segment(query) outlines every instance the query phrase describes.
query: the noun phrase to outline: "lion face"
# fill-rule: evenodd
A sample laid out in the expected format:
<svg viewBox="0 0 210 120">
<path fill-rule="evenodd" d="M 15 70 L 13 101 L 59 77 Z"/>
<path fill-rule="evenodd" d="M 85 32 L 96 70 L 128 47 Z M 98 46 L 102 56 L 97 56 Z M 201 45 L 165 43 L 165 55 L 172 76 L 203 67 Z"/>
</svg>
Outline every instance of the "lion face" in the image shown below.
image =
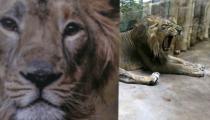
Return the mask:
<svg viewBox="0 0 210 120">
<path fill-rule="evenodd" d="M 5 119 L 24 120 L 58 120 L 69 119 L 85 116 L 94 112 L 94 106 L 88 108 L 86 107 L 93 105 L 85 102 L 90 100 L 90 96 L 107 83 L 110 78 L 110 73 L 116 74 L 117 68 L 117 43 L 114 43 L 115 35 L 108 35 L 111 33 L 116 33 L 117 29 L 116 24 L 113 19 L 108 16 L 112 9 L 107 0 L 99 1 L 95 0 L 90 0 L 85 3 L 80 1 L 50 0 L 52 1 L 42 0 L 0 0 L 0 55 L 1 73 L 0 79 L 3 85 L 4 90 L 3 95 L 0 116 Z M 7 116 L 3 115 L 1 112 L 6 112 Z M 113 26 L 116 28 L 109 28 Z"/>
<path fill-rule="evenodd" d="M 177 22 L 171 19 L 166 19 L 155 16 L 151 16 L 147 18 L 146 19 L 147 24 L 148 22 L 150 34 L 155 34 L 156 38 L 164 51 L 168 51 L 172 42 L 173 38 L 178 35 L 182 35 L 181 34 L 183 28 L 175 23 Z"/>
<path fill-rule="evenodd" d="M 162 45 L 162 49 L 165 51 L 168 51 L 172 42 L 173 38 L 178 35 L 181 35 L 182 29 L 182 27 L 178 25 L 174 22 L 170 20 L 164 19 L 162 24 L 160 24 L 160 29 L 159 27 L 160 31 L 161 31 L 163 32 L 165 37 L 164 37 Z"/>
</svg>

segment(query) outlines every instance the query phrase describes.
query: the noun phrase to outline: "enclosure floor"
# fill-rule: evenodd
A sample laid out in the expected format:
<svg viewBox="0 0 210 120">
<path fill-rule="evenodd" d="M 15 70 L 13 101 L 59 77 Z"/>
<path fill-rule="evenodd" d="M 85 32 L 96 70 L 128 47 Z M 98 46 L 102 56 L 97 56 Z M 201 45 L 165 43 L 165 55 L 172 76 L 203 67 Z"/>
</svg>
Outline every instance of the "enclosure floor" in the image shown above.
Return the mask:
<svg viewBox="0 0 210 120">
<path fill-rule="evenodd" d="M 171 75 L 161 74 L 160 79 L 160 83 L 155 86 L 150 86 L 129 84 L 119 83 L 120 87 L 119 88 L 119 120 L 210 120 L 210 75 L 200 78 L 186 76 L 180 75 Z M 210 41 L 204 41 L 191 48 L 192 49 L 182 54 L 178 57 L 184 58 L 186 60 L 197 63 L 201 63 L 207 66 L 207 70 L 210 70 Z M 150 74 L 140 71 L 134 71 L 144 75 L 148 75 Z"/>
</svg>

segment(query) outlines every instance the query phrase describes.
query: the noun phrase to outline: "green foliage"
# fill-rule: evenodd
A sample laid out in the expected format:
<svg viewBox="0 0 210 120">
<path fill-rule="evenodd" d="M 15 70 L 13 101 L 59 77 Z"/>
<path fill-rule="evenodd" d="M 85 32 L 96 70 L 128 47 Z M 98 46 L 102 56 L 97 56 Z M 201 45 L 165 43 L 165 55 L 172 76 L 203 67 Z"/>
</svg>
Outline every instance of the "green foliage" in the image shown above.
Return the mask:
<svg viewBox="0 0 210 120">
<path fill-rule="evenodd" d="M 121 0 L 120 3 L 120 10 L 122 14 L 128 14 L 129 12 L 142 10 L 142 5 L 138 3 L 137 3 L 133 0 Z"/>
<path fill-rule="evenodd" d="M 136 3 L 135 0 L 121 0 L 120 3 L 120 11 L 121 15 L 120 30 L 122 32 L 129 30 L 136 22 L 137 21 L 142 18 L 143 7 L 141 3 Z"/>
</svg>

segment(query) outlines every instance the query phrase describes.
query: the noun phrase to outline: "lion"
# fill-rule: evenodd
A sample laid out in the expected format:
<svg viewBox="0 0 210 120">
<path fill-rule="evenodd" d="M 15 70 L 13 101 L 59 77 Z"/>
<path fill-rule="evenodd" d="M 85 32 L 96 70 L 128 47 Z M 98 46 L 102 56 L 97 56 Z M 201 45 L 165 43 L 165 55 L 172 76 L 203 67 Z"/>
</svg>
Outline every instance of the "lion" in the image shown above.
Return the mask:
<svg viewBox="0 0 210 120">
<path fill-rule="evenodd" d="M 170 55 L 168 55 L 168 50 L 169 51 L 171 47 L 171 43 L 173 43 L 173 38 L 181 34 L 183 28 L 176 23 L 172 18 L 166 19 L 156 16 L 146 16 L 140 23 L 136 24 L 132 30 L 122 33 L 121 32 L 120 51 L 120 81 L 128 83 L 137 83 L 149 85 L 154 85 L 158 82 L 159 76 L 157 72 L 169 74 L 173 74 L 186 75 L 196 77 L 200 77 L 204 76 L 204 71 L 205 67 L 200 64 L 194 64 L 190 62 L 184 60 Z M 127 70 L 134 70 L 142 67 L 148 70 L 155 72 L 150 76 L 142 76 L 134 74 Z"/>
<path fill-rule="evenodd" d="M 119 16 L 118 3 L 107 0 L 86 0 L 85 2 L 82 0 L 0 0 L 0 82 L 1 87 L 0 108 L 0 119 L 3 120 L 89 120 L 117 120 L 117 111 L 118 69 L 118 42 L 119 32 L 118 28 Z"/>
</svg>

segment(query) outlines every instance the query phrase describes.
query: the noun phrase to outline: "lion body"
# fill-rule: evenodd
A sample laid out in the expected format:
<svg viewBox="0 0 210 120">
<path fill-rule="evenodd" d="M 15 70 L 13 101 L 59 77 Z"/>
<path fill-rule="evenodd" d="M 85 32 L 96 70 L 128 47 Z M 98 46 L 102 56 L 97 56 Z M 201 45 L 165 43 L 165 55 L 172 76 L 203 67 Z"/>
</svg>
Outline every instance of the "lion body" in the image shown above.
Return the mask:
<svg viewBox="0 0 210 120">
<path fill-rule="evenodd" d="M 128 71 L 133 70 L 144 67 L 142 68 L 155 72 L 165 73 L 172 74 L 182 74 L 192 76 L 204 76 L 204 68 L 202 65 L 194 64 L 172 56 L 168 55 L 167 52 L 170 48 L 173 38 L 177 36 L 181 31 L 182 28 L 174 22 L 170 20 L 161 18 L 156 16 L 150 16 L 145 18 L 142 22 L 138 23 L 133 29 L 125 33 L 121 33 L 120 54 L 120 66 L 123 72 L 120 73 L 121 81 L 126 82 L 138 83 L 149 84 L 154 80 L 154 76 L 149 76 L 147 77 L 135 75 Z M 125 79 L 127 75 L 128 79 Z M 153 84 L 157 82 L 152 82 Z"/>
<path fill-rule="evenodd" d="M 132 31 L 131 29 L 130 31 L 121 33 L 120 36 L 121 34 L 120 51 L 120 67 L 125 69 L 128 70 L 132 70 L 139 69 L 141 66 L 141 61 L 140 63 L 136 52 L 136 51 L 134 43 L 133 43 L 131 35 Z"/>
<path fill-rule="evenodd" d="M 94 120 L 98 119 L 103 120 L 113 120 L 117 119 L 117 88 L 118 83 L 117 79 L 118 65 L 118 10 L 115 9 L 111 1 L 101 0 L 88 0 L 85 2 L 82 0 L 58 0 L 0 0 L 0 89 L 1 93 L 0 102 L 0 120 L 73 120 L 82 119 Z M 116 6 L 117 3 L 113 2 Z"/>
</svg>

